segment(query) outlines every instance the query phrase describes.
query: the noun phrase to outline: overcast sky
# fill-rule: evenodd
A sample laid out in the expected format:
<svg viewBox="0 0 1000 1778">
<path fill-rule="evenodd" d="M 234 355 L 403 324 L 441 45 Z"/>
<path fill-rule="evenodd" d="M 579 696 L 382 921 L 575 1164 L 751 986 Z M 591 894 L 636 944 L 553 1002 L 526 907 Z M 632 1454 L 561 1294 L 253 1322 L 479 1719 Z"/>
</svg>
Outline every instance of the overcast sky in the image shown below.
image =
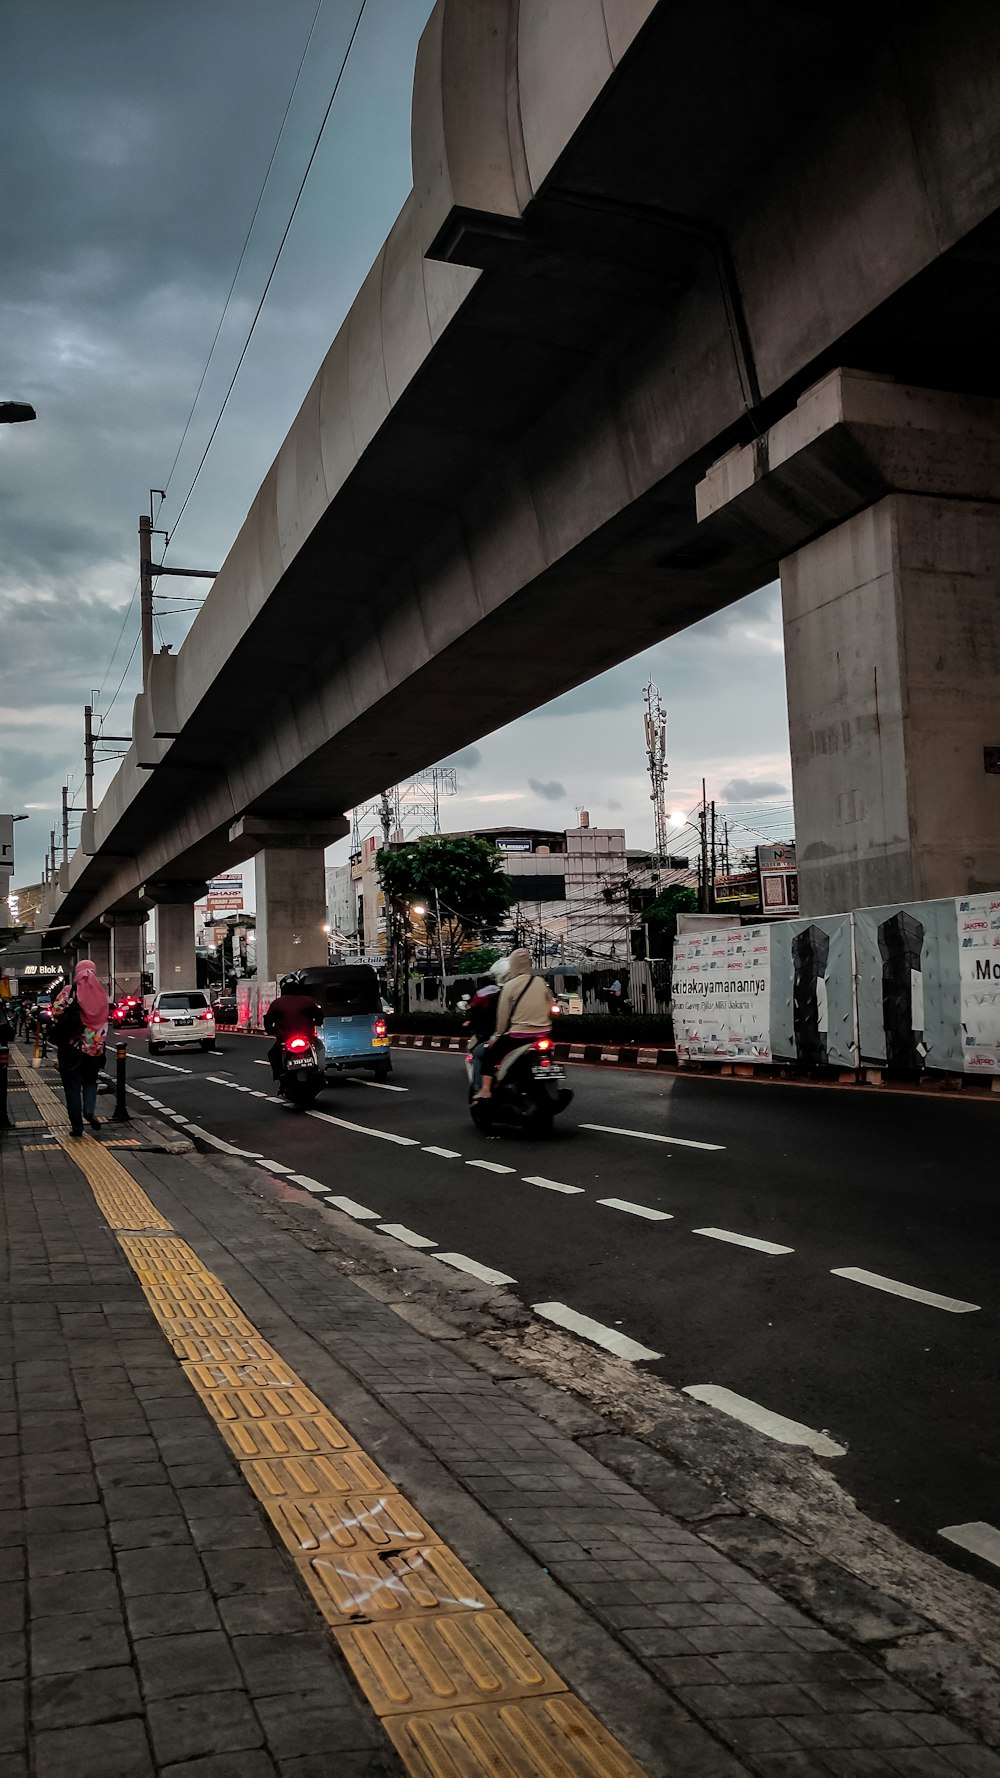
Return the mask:
<svg viewBox="0 0 1000 1778">
<path fill-rule="evenodd" d="M 109 733 L 127 733 L 137 684 L 137 520 L 152 485 L 169 488 L 160 523 L 173 526 L 217 415 L 284 228 L 355 19 L 357 0 L 248 0 L 175 0 L 163 8 L 122 0 L 10 0 L 6 9 L 0 144 L 5 175 L 0 303 L 0 396 L 32 401 L 37 423 L 0 429 L 0 806 L 33 815 L 18 831 L 18 881 L 36 880 L 67 776 L 78 794 L 82 778 L 82 706 L 96 690 Z M 760 831 L 787 834 L 790 779 L 777 589 L 768 589 L 482 741 L 459 759 L 459 796 L 446 807 L 446 825 L 569 824 L 582 804 L 598 825 L 626 825 L 630 844 L 649 845 L 653 832 L 643 754 L 641 690 L 651 671 L 669 704 L 670 802 L 686 815 L 707 778 L 709 793 L 743 806 Z M 410 91 L 416 46 L 431 0 L 369 0 L 339 94 L 234 393 L 178 531 L 173 560 L 215 567 L 225 556 L 322 358 L 410 188 Z M 174 462 L 310 31 L 312 38 L 229 312 L 175 468 Z M 178 645 L 191 617 L 162 618 L 160 639 Z"/>
</svg>

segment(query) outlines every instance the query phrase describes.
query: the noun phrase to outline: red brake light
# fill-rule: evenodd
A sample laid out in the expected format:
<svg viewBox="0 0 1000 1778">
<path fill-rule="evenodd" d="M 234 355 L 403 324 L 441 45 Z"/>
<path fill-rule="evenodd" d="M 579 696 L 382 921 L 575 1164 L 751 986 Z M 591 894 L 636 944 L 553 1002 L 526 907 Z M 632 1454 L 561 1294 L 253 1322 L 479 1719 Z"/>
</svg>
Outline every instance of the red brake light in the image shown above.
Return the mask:
<svg viewBox="0 0 1000 1778">
<path fill-rule="evenodd" d="M 380 1017 L 375 1020 L 374 1029 L 374 1033 L 376 1037 L 385 1037 L 387 1028 L 385 1019 Z"/>
<path fill-rule="evenodd" d="M 561 1003 L 557 1002 L 552 1004 L 551 1011 L 552 1015 L 561 1015 L 562 1011 Z"/>
<path fill-rule="evenodd" d="M 158 1012 L 153 1012 L 150 1016 L 150 1022 L 164 1022 L 163 1015 Z"/>
<path fill-rule="evenodd" d="M 310 1046 L 308 1040 L 300 1035 L 287 1040 L 286 1049 L 293 1052 L 299 1053 L 307 1050 Z"/>
<path fill-rule="evenodd" d="M 130 1006 L 134 1006 L 138 1003 L 136 997 L 126 997 L 126 1005 Z"/>
<path fill-rule="evenodd" d="M 213 1018 L 213 1012 L 210 1010 L 204 1010 L 198 1013 L 198 1017 L 203 1020 L 208 1020 Z"/>
<path fill-rule="evenodd" d="M 546 1038 L 541 1038 L 536 1041 L 535 1048 L 540 1051 L 549 1051 L 552 1047 L 551 1039 Z"/>
</svg>

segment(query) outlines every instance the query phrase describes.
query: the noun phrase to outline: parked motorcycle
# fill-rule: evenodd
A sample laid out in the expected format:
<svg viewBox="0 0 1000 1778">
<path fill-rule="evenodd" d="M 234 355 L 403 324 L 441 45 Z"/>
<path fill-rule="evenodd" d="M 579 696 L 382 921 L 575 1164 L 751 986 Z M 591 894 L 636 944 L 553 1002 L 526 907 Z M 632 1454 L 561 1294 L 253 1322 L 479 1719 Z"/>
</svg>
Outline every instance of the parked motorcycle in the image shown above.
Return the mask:
<svg viewBox="0 0 1000 1778">
<path fill-rule="evenodd" d="M 534 1039 L 526 1038 L 524 1043 L 502 1058 L 489 1099 L 474 1098 L 473 1063 L 470 1051 L 465 1057 L 471 1117 L 478 1128 L 487 1132 L 498 1128 L 519 1129 L 529 1134 L 541 1136 L 550 1134 L 554 1118 L 568 1106 L 574 1095 L 566 1083 L 566 1071 L 555 1058 L 553 1041 L 546 1036 Z"/>
<path fill-rule="evenodd" d="M 280 1094 L 290 1102 L 295 1109 L 304 1110 L 312 1104 L 325 1083 L 323 1047 L 318 1039 L 296 1034 L 283 1042 L 278 1088 Z"/>
</svg>

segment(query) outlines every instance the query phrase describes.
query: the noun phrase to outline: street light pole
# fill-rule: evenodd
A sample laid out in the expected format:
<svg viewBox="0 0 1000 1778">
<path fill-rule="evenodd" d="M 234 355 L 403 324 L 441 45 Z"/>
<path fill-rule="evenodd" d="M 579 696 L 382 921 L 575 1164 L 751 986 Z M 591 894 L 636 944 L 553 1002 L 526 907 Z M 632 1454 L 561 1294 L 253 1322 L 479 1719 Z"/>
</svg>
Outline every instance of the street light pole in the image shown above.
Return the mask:
<svg viewBox="0 0 1000 1778">
<path fill-rule="evenodd" d="M 141 648 L 142 678 L 144 687 L 148 684 L 149 670 L 154 650 L 152 552 L 151 554 L 152 520 L 145 512 L 139 519 L 140 592 Z"/>
</svg>

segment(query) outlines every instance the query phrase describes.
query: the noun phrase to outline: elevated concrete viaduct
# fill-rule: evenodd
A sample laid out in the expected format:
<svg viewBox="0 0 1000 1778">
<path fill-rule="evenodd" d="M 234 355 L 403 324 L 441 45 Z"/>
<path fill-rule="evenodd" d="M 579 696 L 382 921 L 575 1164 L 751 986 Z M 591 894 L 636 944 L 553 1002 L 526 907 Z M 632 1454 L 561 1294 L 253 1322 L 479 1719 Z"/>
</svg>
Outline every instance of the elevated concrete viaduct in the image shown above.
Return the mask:
<svg viewBox="0 0 1000 1778">
<path fill-rule="evenodd" d="M 413 190 L 339 333 L 178 657 L 155 656 L 134 713 L 134 742 L 67 871 L 50 918 L 79 938 L 151 904 L 183 910 L 207 875 L 263 852 L 262 941 L 270 970 L 311 960 L 322 920 L 322 850 L 354 803 L 777 576 L 785 588 L 795 792 L 805 906 L 815 910 L 902 894 L 955 893 L 1000 881 L 1000 778 L 984 772 L 984 748 L 1000 743 L 1000 633 L 997 614 L 997 270 L 1000 253 L 1000 12 L 991 0 L 880 0 L 827 8 L 743 0 L 438 0 L 420 45 L 413 97 Z M 182 977 L 190 959 L 189 915 L 170 914 L 171 965 Z"/>
</svg>

